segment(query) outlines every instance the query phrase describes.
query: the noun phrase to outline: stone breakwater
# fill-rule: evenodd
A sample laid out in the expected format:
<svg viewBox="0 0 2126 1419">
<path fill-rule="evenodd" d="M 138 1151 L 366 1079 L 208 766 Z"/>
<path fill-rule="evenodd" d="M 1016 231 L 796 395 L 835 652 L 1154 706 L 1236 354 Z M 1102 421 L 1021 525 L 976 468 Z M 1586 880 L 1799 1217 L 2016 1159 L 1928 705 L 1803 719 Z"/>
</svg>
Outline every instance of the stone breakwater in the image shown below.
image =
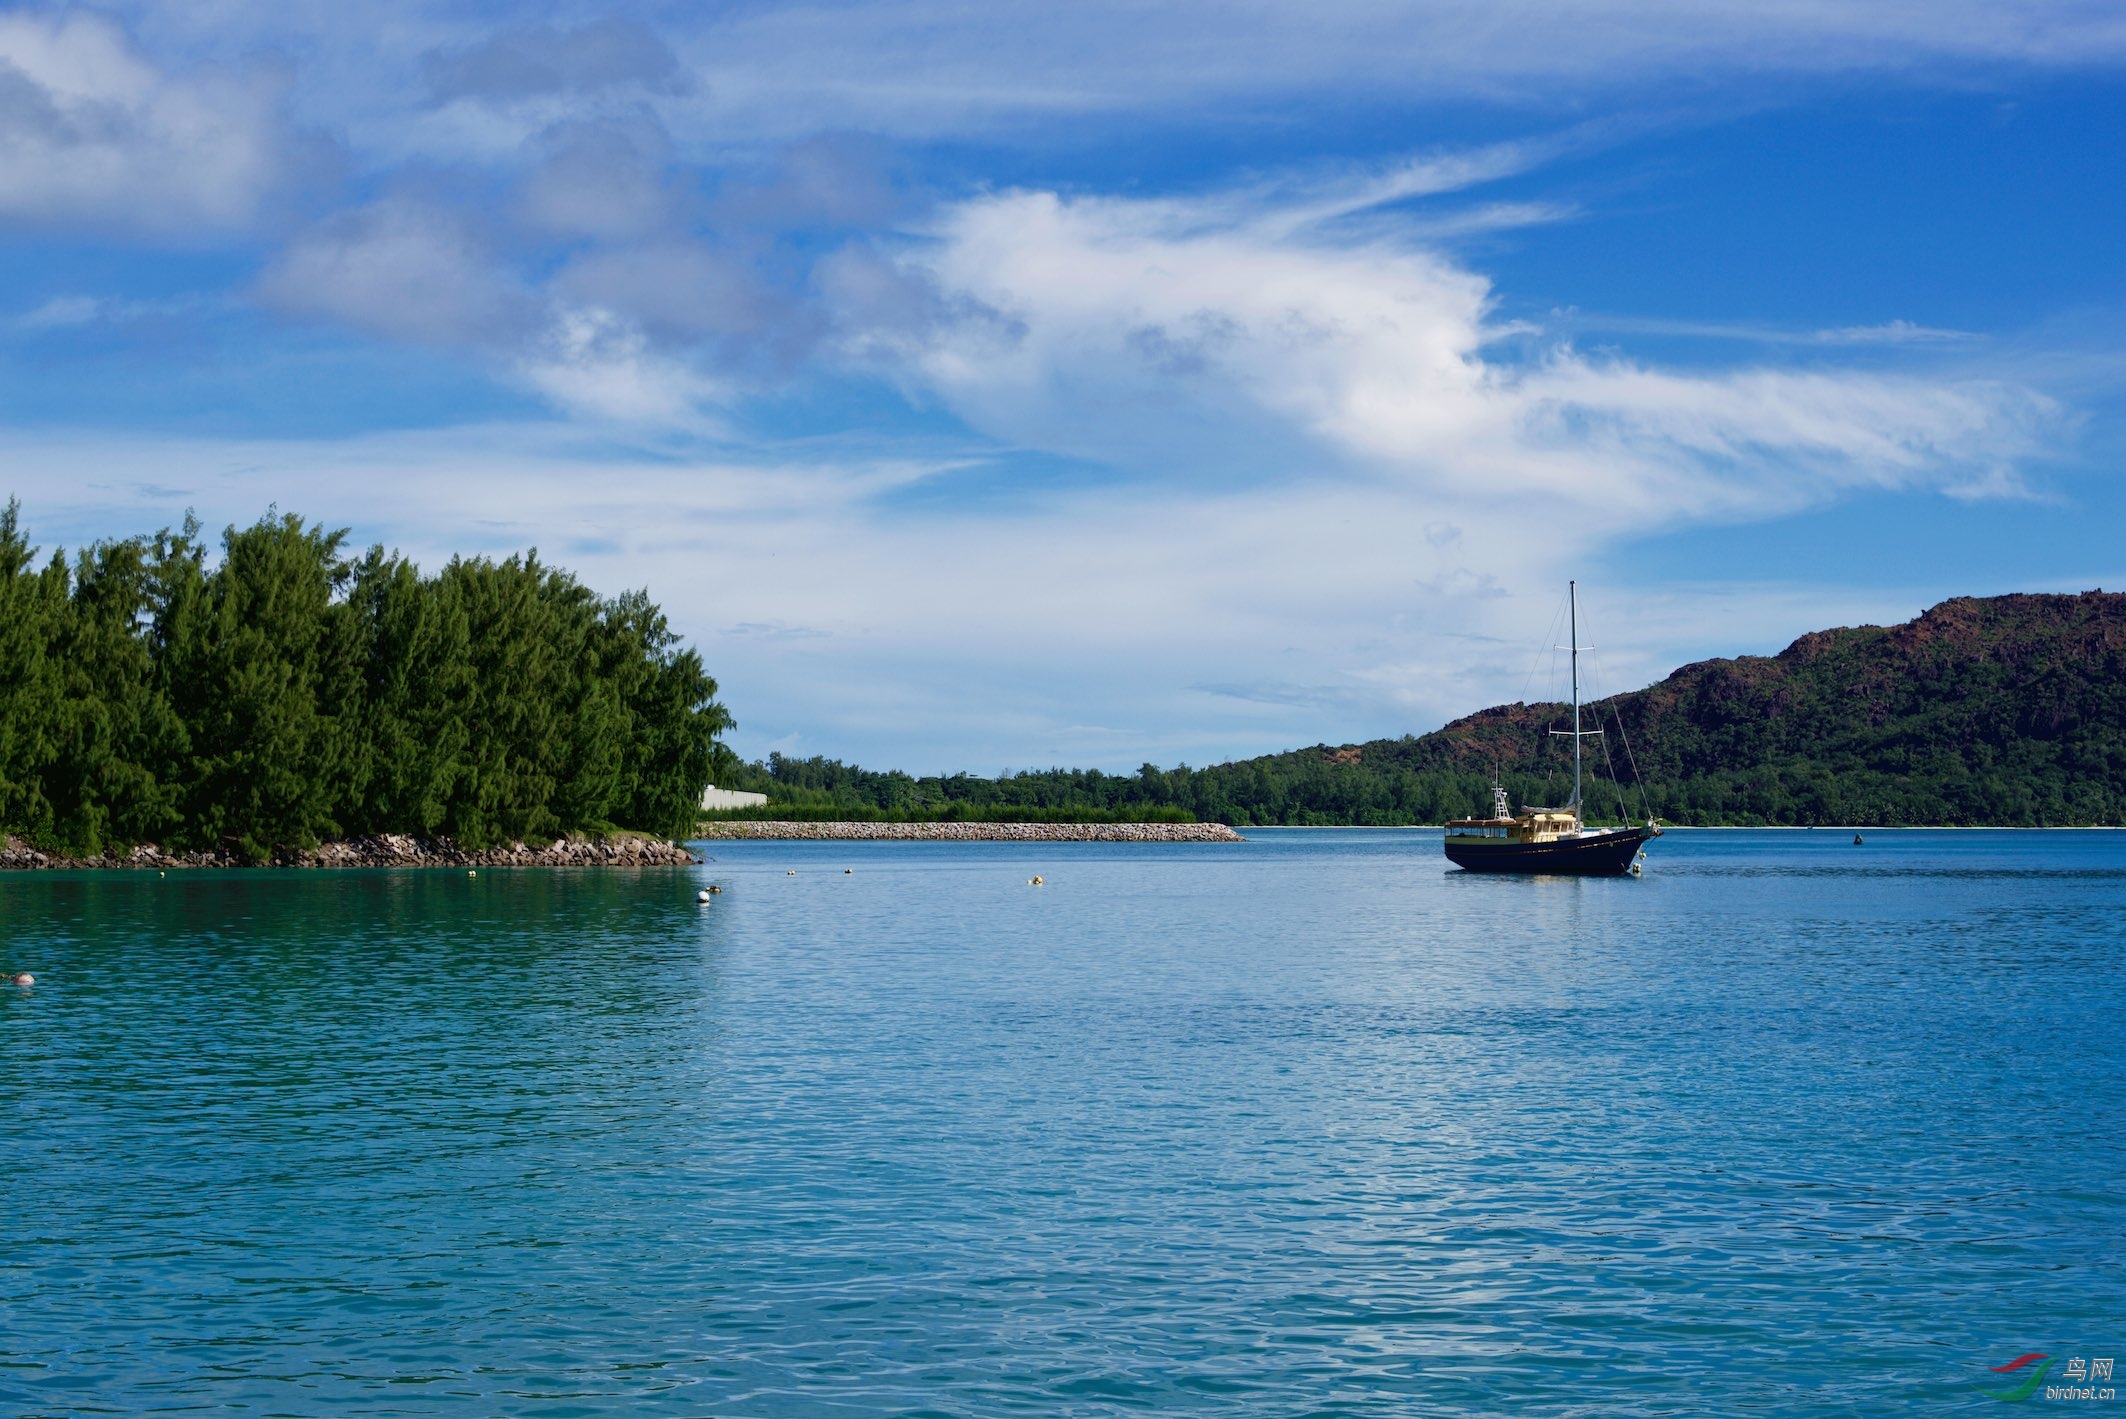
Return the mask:
<svg viewBox="0 0 2126 1419">
<path fill-rule="evenodd" d="M 712 839 L 1024 841 L 1173 842 L 1233 842 L 1245 840 L 1228 825 L 1209 823 L 1099 823 L 1083 824 L 983 822 L 828 822 L 727 820 L 700 824 L 696 837 Z"/>
<path fill-rule="evenodd" d="M 401 835 L 377 835 L 323 843 L 316 848 L 279 854 L 268 865 L 283 867 L 638 867 L 691 865 L 701 860 L 676 843 L 633 837 L 594 839 L 563 838 L 531 844 L 519 842 L 484 850 L 465 850 L 447 839 L 422 839 Z M 0 841 L 0 869 L 129 868 L 133 869 L 218 868 L 254 865 L 228 852 L 167 853 L 152 843 L 90 859 L 39 852 L 12 836 Z"/>
</svg>

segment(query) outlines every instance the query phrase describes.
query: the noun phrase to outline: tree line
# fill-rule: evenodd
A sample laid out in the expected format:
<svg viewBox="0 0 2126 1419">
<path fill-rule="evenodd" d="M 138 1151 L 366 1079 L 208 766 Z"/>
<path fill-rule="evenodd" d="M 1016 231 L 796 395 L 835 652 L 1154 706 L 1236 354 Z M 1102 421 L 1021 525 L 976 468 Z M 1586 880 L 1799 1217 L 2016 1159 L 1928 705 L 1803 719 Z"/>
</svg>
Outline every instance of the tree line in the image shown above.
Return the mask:
<svg viewBox="0 0 2126 1419">
<path fill-rule="evenodd" d="M 460 556 L 432 575 L 379 545 L 350 556 L 344 533 L 271 512 L 249 527 L 226 529 L 213 556 L 197 522 L 39 559 L 11 499 L 0 519 L 0 827 L 57 851 L 86 856 L 151 841 L 169 850 L 225 850 L 256 861 L 332 838 L 387 832 L 450 838 L 467 847 L 620 828 L 684 837 L 695 822 L 701 788 L 728 757 L 718 738 L 732 724 L 697 653 L 683 647 L 645 591 L 604 598 L 531 552 L 498 560 Z"/>
<path fill-rule="evenodd" d="M 1017 771 L 993 777 L 966 773 L 926 776 L 866 769 L 824 757 L 797 758 L 778 754 L 720 771 L 719 785 L 768 794 L 768 806 L 713 813 L 717 818 L 923 821 L 1220 822 L 1238 826 L 1408 826 L 1489 811 L 1490 773 L 1441 769 L 1422 771 L 1349 761 L 1350 751 L 1322 747 L 1203 768 L 1143 766 L 1133 774 L 1062 768 Z M 1518 801 L 1561 801 L 1567 790 L 1556 776 L 1515 772 L 1503 779 Z M 1589 821 L 1617 815 L 1616 803 L 1599 798 L 1590 786 Z"/>
<path fill-rule="evenodd" d="M 1900 626 L 1844 628 L 1807 634 L 1779 655 L 1714 660 L 1684 667 L 1658 684 L 1588 705 L 1588 727 L 1603 727 L 1586 792 L 1586 817 L 1599 823 L 1646 817 L 1697 825 L 1821 824 L 2062 826 L 2126 824 L 2126 594 L 2092 592 L 1953 599 Z M 1133 775 L 1058 768 L 989 777 L 872 772 L 830 759 L 769 756 L 718 781 L 770 794 L 758 817 L 1186 817 L 1244 825 L 1413 825 L 1488 813 L 1494 772 L 1516 804 L 1560 805 L 1570 796 L 1570 743 L 1549 733 L 1571 723 L 1568 705 L 1539 703 L 1495 706 L 1431 732 L 1332 748 L 1328 744 L 1203 768 L 1143 766 Z"/>
</svg>

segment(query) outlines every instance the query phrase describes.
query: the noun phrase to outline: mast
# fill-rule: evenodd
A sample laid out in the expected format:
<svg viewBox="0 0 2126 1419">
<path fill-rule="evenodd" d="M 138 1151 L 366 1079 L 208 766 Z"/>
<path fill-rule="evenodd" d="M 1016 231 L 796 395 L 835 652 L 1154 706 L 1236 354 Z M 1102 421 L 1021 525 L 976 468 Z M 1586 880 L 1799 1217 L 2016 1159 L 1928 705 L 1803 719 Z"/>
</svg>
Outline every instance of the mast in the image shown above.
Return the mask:
<svg viewBox="0 0 2126 1419">
<path fill-rule="evenodd" d="M 1603 730 L 1583 731 L 1578 679 L 1578 654 L 1583 649 L 1593 649 L 1579 645 L 1577 635 L 1576 580 L 1568 583 L 1570 614 L 1571 643 L 1568 648 L 1572 656 L 1571 671 L 1573 726 L 1570 731 L 1550 730 L 1551 737 L 1571 737 L 1573 741 L 1573 785 L 1571 798 L 1567 806 L 1578 825 L 1583 798 L 1583 738 L 1601 735 Z"/>
<path fill-rule="evenodd" d="M 1579 650 L 1576 625 L 1576 580 L 1569 581 L 1572 698 L 1573 718 L 1574 781 L 1570 806 L 1577 821 L 1582 801 L 1582 736 L 1577 673 L 1577 658 Z"/>
</svg>

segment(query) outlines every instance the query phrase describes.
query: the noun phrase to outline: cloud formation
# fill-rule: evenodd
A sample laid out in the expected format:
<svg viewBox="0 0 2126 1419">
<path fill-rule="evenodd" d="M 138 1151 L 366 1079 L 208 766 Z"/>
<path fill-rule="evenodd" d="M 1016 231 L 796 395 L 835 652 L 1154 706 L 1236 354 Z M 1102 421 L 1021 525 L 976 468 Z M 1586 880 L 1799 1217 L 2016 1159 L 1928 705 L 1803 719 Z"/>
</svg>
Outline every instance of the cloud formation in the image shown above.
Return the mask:
<svg viewBox="0 0 2126 1419">
<path fill-rule="evenodd" d="M 1077 115 L 1275 107 L 1309 94 L 1528 100 L 1536 94 L 1606 92 L 1656 79 L 1962 68 L 1980 63 L 2083 69 L 2126 58 L 2126 22 L 2102 0 L 1866 0 L 1831 6 L 1804 0 L 1710 7 L 1687 0 L 1553 0 L 1503 5 L 1494 0 L 1441 0 L 1421 6 L 1330 0 L 1304 7 L 1237 0 L 1164 8 L 1107 0 L 1064 6 L 1013 0 L 972 7 L 941 0 L 872 4 L 821 2 L 729 11 L 699 31 L 690 52 L 706 85 L 704 107 L 724 123 L 766 135 L 788 132 L 789 120 L 929 137 Z"/>
<path fill-rule="evenodd" d="M 334 216 L 296 237 L 261 276 L 258 293 L 270 306 L 293 315 L 321 317 L 381 338 L 444 348 L 499 348 L 530 340 L 540 332 L 537 304 L 462 213 L 412 200 L 391 199 Z"/>
<path fill-rule="evenodd" d="M 443 103 L 460 100 L 503 105 L 531 100 L 584 95 L 625 88 L 649 94 L 682 94 L 691 86 L 687 73 L 664 40 L 648 27 L 624 18 L 607 18 L 571 27 L 536 25 L 502 29 L 470 45 L 433 50 L 422 56 L 421 67 L 432 101 Z"/>
<path fill-rule="evenodd" d="M 81 12 L 50 16 L 19 12 L 0 15 L 0 219 L 40 227 L 108 229 L 190 239 L 227 232 L 248 223 L 282 173 L 286 145 L 275 84 L 231 70 L 207 75 L 180 75 L 154 65 L 113 22 Z"/>
<path fill-rule="evenodd" d="M 488 174 L 477 190 L 496 200 L 475 204 L 455 196 L 458 186 L 427 175 L 373 201 L 325 216 L 294 234 L 268 262 L 253 289 L 262 305 L 282 316 L 470 357 L 499 377 L 543 394 L 563 411 L 659 429 L 703 429 L 740 385 L 758 388 L 784 379 L 806 359 L 825 327 L 825 315 L 806 295 L 807 266 L 777 249 L 791 223 L 809 229 L 880 209 L 874 183 L 836 161 L 843 145 L 804 144 L 765 181 L 750 174 L 713 197 L 701 190 L 700 175 L 673 162 L 662 127 L 640 115 L 557 124 L 531 140 L 523 167 Z"/>
<path fill-rule="evenodd" d="M 2117 64 L 2126 36 L 2112 6 L 2015 0 L 1782 1 L 1715 11 L 1679 0 L 1281 5 L 835 3 L 611 11 L 528 23 L 397 0 L 360 8 L 126 5 L 127 27 L 86 13 L 0 15 L 0 222 L 217 254 L 200 290 L 24 284 L 10 309 L 12 338 L 43 353 L 90 347 L 96 330 L 203 307 L 392 368 L 405 350 L 544 399 L 549 417 L 520 424 L 284 441 L 0 433 L 0 450 L 49 537 L 128 531 L 195 503 L 211 522 L 249 519 L 274 500 L 423 555 L 536 544 L 604 588 L 648 583 L 727 679 L 752 752 L 768 741 L 929 769 L 1210 756 L 1414 727 L 1523 691 L 1524 647 L 1563 574 L 1654 530 L 1760 519 L 1884 490 L 2005 498 L 2072 416 L 1988 363 L 1988 342 L 1871 310 L 1792 313 L 1784 329 L 1624 318 L 1601 328 L 1761 341 L 1739 359 L 1658 360 L 1594 348 L 1576 314 L 1515 320 L 1474 235 L 1547 226 L 1558 243 L 1605 198 L 1544 173 L 1649 125 L 1579 117 L 1627 86 L 1769 74 Z M 1331 99 L 1398 117 L 1456 103 L 1541 133 L 1363 163 L 1326 139 L 1273 172 L 1160 165 L 1161 137 Z M 1690 653 L 1886 612 L 1883 598 L 1760 586 L 1707 643 L 1704 587 L 1615 594 L 1605 614 L 1639 629 L 1610 670 L 1640 681 Z M 320 179 L 291 158 L 299 124 L 326 130 L 350 160 Z"/>
<path fill-rule="evenodd" d="M 1879 344 L 1894 345 L 1959 343 L 1980 338 L 1972 332 L 1925 326 L 1901 319 L 1874 325 L 1838 327 L 1816 331 L 1813 336 L 1816 341 L 1828 344 Z"/>
<path fill-rule="evenodd" d="M 2040 395 L 2007 384 L 1834 369 L 1666 371 L 1617 357 L 1592 358 L 1557 340 L 1517 353 L 1501 347 L 1487 280 L 1439 252 L 1379 239 L 1343 243 L 1272 215 L 1234 216 L 1226 202 L 1125 201 L 1011 191 L 953 206 L 901 263 L 936 299 L 931 317 L 895 348 L 966 421 L 1002 442 L 1051 448 L 1122 467 L 1168 467 L 1179 449 L 1215 449 L 1196 463 L 1242 477 L 1265 468 L 1393 481 L 1432 495 L 1514 504 L 1539 498 L 1588 525 L 1643 525 L 1780 513 L 1855 488 L 2006 489 L 2016 461 L 2042 448 L 2054 407 Z"/>
<path fill-rule="evenodd" d="M 661 126 L 640 116 L 570 120 L 557 124 L 530 141 L 536 158 L 517 195 L 517 214 L 530 229 L 566 238 L 627 239 L 655 232 L 671 224 L 680 195 L 676 190 L 669 141 Z"/>
<path fill-rule="evenodd" d="M 309 76 L 294 99 L 305 122 L 347 135 L 357 148 L 399 158 L 492 157 L 543 128 L 572 105 L 647 102 L 673 130 L 690 161 L 842 130 L 921 140 L 1034 134 L 1057 118 L 1130 122 L 1279 110 L 1297 101 L 1498 102 L 1538 109 L 1656 84 L 1688 86 L 1794 74 L 1968 75 L 1977 69 L 2085 70 L 2126 60 L 2126 24 L 2107 0 L 1780 0 L 1718 7 L 1682 0 L 1438 0 L 1421 6 L 1326 0 L 1305 7 L 1241 0 L 1162 8 L 1118 0 L 1056 5 L 1029 0 L 825 0 L 768 6 L 610 6 L 599 21 L 523 23 L 415 0 L 376 0 L 359 8 L 266 5 L 247 0 L 201 7 L 114 0 L 107 8 L 167 51 L 225 63 L 262 51 L 305 54 Z"/>
<path fill-rule="evenodd" d="M 552 428 L 490 427 L 317 442 L 87 439 L 0 432 L 0 462 L 29 471 L 18 483 L 34 534 L 47 544 L 172 522 L 196 507 L 210 526 L 252 520 L 271 502 L 400 546 L 428 565 L 464 551 L 504 552 L 532 545 L 603 590 L 647 584 L 722 679 L 748 755 L 781 746 L 928 771 L 1070 762 L 1128 769 L 1143 759 L 1197 762 L 1313 742 L 1429 728 L 1470 708 L 1552 691 L 1529 678 L 1530 654 L 1562 593 L 1560 567 L 1589 568 L 1591 538 L 1560 511 L 1532 503 L 1515 515 L 1479 498 L 1460 503 L 1390 484 L 1339 483 L 1194 492 L 1144 485 L 1048 494 L 1018 508 L 955 507 L 909 518 L 900 500 L 951 474 L 954 462 L 877 459 L 835 448 L 758 463 L 619 455 Z M 1607 690 L 1645 683 L 1684 658 L 1780 645 L 1804 629 L 1906 617 L 1929 603 L 1925 591 L 1765 584 L 1644 585 L 1616 576 L 1582 588 Z M 1459 532 L 1428 542 L 1420 520 L 1446 512 Z M 109 473 L 154 468 L 160 488 Z"/>
</svg>

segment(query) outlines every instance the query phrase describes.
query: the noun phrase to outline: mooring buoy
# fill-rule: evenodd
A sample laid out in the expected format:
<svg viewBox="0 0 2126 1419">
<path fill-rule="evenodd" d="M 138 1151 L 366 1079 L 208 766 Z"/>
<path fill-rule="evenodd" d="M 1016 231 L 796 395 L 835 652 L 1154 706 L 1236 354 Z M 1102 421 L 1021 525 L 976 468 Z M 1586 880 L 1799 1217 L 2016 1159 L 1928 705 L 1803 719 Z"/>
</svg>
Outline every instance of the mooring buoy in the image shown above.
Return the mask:
<svg viewBox="0 0 2126 1419">
<path fill-rule="evenodd" d="M 11 978 L 12 984 L 19 987 L 27 988 L 35 985 L 35 978 L 30 972 L 17 972 Z"/>
<path fill-rule="evenodd" d="M 704 889 L 697 892 L 697 901 L 704 904 L 709 902 L 711 898 L 710 890 Z"/>
</svg>

